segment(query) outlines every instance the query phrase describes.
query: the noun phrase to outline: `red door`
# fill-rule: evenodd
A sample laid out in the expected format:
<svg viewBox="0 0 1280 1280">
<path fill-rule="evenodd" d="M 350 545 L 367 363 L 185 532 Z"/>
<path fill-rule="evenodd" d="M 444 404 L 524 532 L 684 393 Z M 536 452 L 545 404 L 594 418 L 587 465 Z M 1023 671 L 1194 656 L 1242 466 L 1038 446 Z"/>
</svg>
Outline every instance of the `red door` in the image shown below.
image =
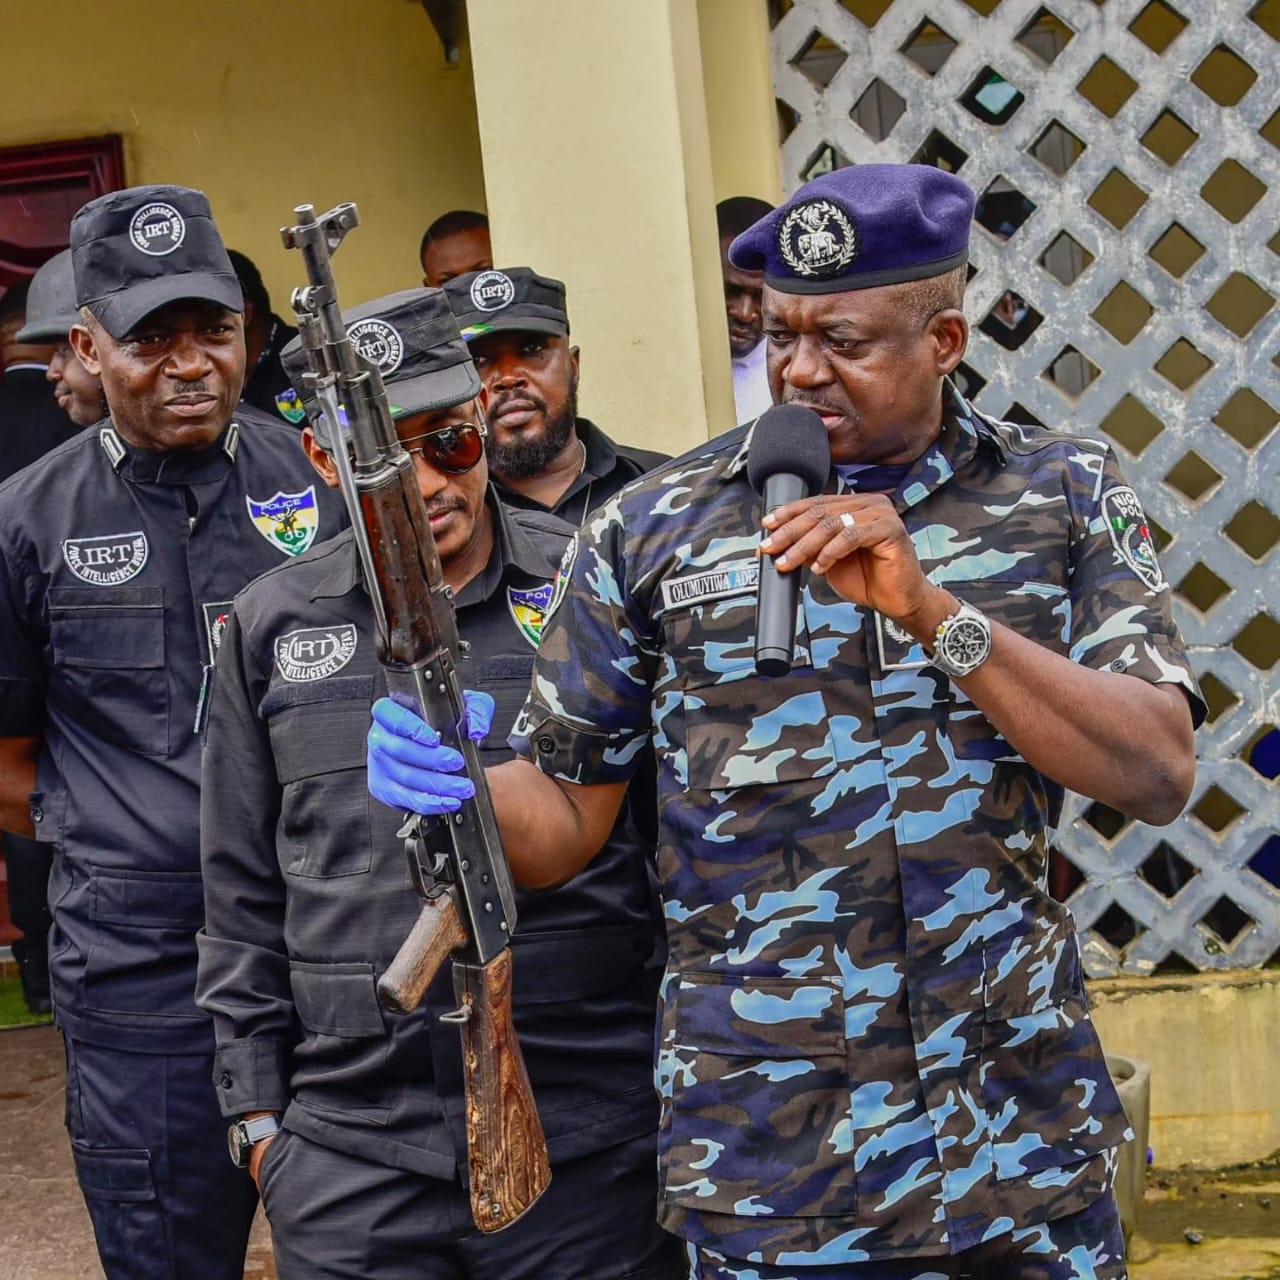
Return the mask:
<svg viewBox="0 0 1280 1280">
<path fill-rule="evenodd" d="M 0 294 L 10 285 L 29 278 L 43 262 L 67 245 L 71 217 L 87 200 L 124 185 L 123 155 L 120 137 L 110 136 L 0 149 Z"/>
</svg>

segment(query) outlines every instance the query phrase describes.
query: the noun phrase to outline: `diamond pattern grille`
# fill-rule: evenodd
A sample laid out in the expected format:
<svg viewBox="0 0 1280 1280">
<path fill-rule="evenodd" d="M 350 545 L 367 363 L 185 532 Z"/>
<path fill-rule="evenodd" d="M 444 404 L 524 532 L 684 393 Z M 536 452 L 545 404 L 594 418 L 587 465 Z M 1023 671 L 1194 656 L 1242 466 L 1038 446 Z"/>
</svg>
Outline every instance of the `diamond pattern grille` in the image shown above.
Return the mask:
<svg viewBox="0 0 1280 1280">
<path fill-rule="evenodd" d="M 1085 939 L 1086 965 L 1092 975 L 1255 967 L 1280 955 L 1280 563 L 1280 235 L 1280 42 L 1278 0 L 777 0 L 773 0 L 775 86 L 787 132 L 781 152 L 788 188 L 842 163 L 916 160 L 958 171 L 981 195 L 973 241 L 969 312 L 975 328 L 963 371 L 969 392 L 983 411 L 1113 439 L 1152 520 L 1182 631 L 1213 709 L 1199 736 L 1199 779 L 1188 811 L 1170 828 L 1152 829 L 1073 796 L 1058 831 L 1059 875 Z"/>
</svg>

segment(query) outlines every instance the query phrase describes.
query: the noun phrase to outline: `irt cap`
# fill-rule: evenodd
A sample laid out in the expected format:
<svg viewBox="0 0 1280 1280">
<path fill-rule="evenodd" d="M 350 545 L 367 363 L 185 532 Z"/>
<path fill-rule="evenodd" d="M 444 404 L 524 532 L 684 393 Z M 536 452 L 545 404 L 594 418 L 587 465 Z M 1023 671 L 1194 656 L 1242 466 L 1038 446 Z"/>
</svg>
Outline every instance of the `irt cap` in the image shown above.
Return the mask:
<svg viewBox="0 0 1280 1280">
<path fill-rule="evenodd" d="M 348 335 L 361 356 L 378 367 L 385 385 L 394 420 L 425 412 L 451 407 L 472 400 L 481 392 L 481 383 L 442 289 L 416 288 L 371 301 L 343 313 Z M 300 338 L 295 337 L 281 352 L 282 364 L 297 390 L 322 447 L 333 448 L 316 402 L 310 395 L 302 376 L 310 367 Z"/>
<path fill-rule="evenodd" d="M 204 193 L 180 186 L 146 186 L 108 193 L 85 204 L 73 218 L 70 237 L 77 306 L 87 306 L 112 337 L 122 338 L 150 313 L 167 304 L 182 299 L 206 300 L 237 312 L 243 311 L 243 295 Z"/>
<path fill-rule="evenodd" d="M 565 286 L 561 281 L 540 275 L 527 266 L 501 270 L 489 269 L 451 278 L 443 288 L 467 342 L 494 332 L 511 331 L 535 332 L 564 337 L 570 332 L 565 302 Z"/>
</svg>

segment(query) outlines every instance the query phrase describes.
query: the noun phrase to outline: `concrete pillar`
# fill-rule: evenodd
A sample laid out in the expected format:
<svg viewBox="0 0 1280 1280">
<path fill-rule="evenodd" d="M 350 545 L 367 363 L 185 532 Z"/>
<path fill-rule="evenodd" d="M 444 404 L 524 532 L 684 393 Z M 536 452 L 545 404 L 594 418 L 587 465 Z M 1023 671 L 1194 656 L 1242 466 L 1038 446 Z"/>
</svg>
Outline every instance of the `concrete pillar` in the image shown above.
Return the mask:
<svg viewBox="0 0 1280 1280">
<path fill-rule="evenodd" d="M 777 114 L 773 88 L 771 36 L 766 0 L 698 0 L 698 16 L 716 201 L 737 195 L 753 195 L 777 205 L 782 197 L 781 155 Z"/>
<path fill-rule="evenodd" d="M 727 333 L 715 226 L 712 169 L 695 0 L 469 0 L 468 19 L 488 208 L 497 265 L 527 265 L 566 282 L 572 337 L 582 350 L 581 410 L 615 439 L 676 454 L 734 425 Z"/>
</svg>

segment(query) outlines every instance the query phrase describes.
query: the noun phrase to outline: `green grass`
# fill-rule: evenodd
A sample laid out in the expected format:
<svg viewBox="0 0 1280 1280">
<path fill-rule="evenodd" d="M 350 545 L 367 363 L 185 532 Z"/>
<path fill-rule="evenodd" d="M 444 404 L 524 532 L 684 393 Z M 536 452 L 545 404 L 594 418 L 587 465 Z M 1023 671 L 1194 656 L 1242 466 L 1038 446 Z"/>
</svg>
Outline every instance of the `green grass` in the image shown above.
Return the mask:
<svg viewBox="0 0 1280 1280">
<path fill-rule="evenodd" d="M 44 1025 L 53 1021 L 49 1015 L 32 1016 L 28 1011 L 22 994 L 21 981 L 17 978 L 0 980 L 0 1029 L 25 1026 Z"/>
</svg>

